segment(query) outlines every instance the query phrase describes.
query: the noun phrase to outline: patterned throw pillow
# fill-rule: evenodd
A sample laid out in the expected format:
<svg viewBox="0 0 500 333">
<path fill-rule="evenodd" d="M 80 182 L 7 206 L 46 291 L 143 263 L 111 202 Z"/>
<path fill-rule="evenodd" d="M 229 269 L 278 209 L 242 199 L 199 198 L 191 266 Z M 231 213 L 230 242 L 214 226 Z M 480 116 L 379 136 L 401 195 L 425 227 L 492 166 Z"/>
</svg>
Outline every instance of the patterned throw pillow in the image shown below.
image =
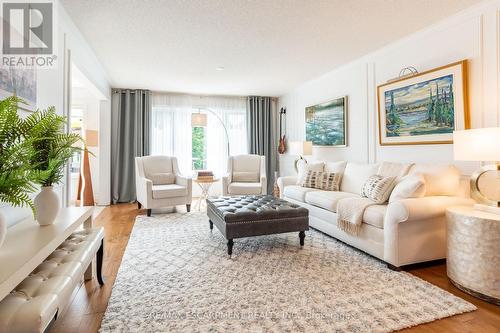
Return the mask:
<svg viewBox="0 0 500 333">
<path fill-rule="evenodd" d="M 340 174 L 317 171 L 308 170 L 304 179 L 301 185 L 303 187 L 314 188 L 329 191 L 339 191 Z"/>
<path fill-rule="evenodd" d="M 385 177 L 378 175 L 374 175 L 369 177 L 363 186 L 361 193 L 362 196 L 370 199 L 376 203 L 379 204 L 385 203 L 388 199 L 395 185 L 396 177 Z"/>
</svg>

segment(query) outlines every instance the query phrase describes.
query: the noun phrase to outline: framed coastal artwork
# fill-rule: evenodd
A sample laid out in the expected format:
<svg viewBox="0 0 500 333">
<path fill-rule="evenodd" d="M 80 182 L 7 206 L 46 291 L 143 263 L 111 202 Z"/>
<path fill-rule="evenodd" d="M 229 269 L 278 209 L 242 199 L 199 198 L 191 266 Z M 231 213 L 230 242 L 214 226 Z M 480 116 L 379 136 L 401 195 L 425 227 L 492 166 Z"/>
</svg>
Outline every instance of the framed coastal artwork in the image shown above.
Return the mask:
<svg viewBox="0 0 500 333">
<path fill-rule="evenodd" d="M 312 141 L 313 145 L 316 146 L 347 147 L 347 96 L 344 96 L 319 104 L 311 106 L 305 108 L 306 132 L 306 141 Z"/>
<path fill-rule="evenodd" d="M 19 108 L 26 111 L 36 111 L 37 86 L 36 73 L 36 68 L 17 68 L 0 66 L 0 100 L 10 96 L 15 95 L 24 100 L 27 104 L 20 104 Z"/>
<path fill-rule="evenodd" d="M 378 104 L 379 140 L 381 145 L 441 144 L 452 143 L 453 130 L 469 129 L 469 120 L 467 86 L 467 64 L 465 60 L 400 79 L 378 86 Z"/>
</svg>

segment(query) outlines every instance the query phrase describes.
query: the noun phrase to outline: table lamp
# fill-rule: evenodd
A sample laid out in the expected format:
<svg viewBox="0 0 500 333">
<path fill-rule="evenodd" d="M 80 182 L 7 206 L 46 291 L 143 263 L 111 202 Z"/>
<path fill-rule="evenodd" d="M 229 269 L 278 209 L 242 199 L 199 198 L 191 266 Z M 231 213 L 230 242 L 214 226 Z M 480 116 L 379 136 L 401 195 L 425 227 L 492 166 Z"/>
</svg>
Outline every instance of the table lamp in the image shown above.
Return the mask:
<svg viewBox="0 0 500 333">
<path fill-rule="evenodd" d="M 290 155 L 297 155 L 300 157 L 294 161 L 294 167 L 296 172 L 298 172 L 298 167 L 297 167 L 299 160 L 304 160 L 307 164 L 307 162 L 303 157 L 303 155 L 312 155 L 312 142 L 310 141 L 291 141 L 293 142 L 289 142 L 289 149 L 288 151 Z"/>
<path fill-rule="evenodd" d="M 485 165 L 472 174 L 470 182 L 471 190 L 471 197 L 481 204 L 475 206 L 476 209 L 488 211 L 500 214 L 500 188 L 498 185 L 500 178 L 500 126 L 493 128 L 484 128 L 454 131 L 453 135 L 454 149 L 454 156 L 455 160 L 468 161 L 478 161 L 482 162 L 489 161 L 493 161 L 493 164 Z M 487 181 L 487 175 L 494 172 L 496 182 Z M 493 187 L 493 192 L 487 188 L 484 183 L 488 184 L 490 189 Z M 480 181 L 483 177 L 483 182 Z"/>
</svg>

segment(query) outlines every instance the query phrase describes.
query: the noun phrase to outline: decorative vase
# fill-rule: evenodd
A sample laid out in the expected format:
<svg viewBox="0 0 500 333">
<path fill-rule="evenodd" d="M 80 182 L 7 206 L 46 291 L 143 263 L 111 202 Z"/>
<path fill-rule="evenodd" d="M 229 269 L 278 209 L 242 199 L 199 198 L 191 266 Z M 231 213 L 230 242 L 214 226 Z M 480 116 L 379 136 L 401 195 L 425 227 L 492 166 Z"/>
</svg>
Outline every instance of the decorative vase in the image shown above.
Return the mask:
<svg viewBox="0 0 500 333">
<path fill-rule="evenodd" d="M 39 224 L 43 226 L 53 224 L 58 213 L 60 208 L 60 202 L 57 193 L 54 191 L 52 186 L 44 186 L 34 200 L 35 212 L 35 217 Z"/>
<path fill-rule="evenodd" d="M 6 237 L 7 231 L 7 223 L 4 215 L 0 210 L 0 247 L 1 247 Z"/>
</svg>

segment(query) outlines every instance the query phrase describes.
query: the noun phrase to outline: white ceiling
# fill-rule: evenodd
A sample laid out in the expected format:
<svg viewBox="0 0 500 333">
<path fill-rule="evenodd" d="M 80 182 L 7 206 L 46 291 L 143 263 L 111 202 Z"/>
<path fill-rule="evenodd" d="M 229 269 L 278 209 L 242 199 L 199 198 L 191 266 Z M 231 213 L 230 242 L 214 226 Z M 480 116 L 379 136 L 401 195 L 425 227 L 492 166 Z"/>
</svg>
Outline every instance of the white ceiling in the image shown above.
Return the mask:
<svg viewBox="0 0 500 333">
<path fill-rule="evenodd" d="M 114 87 L 141 88 L 163 91 L 233 95 L 264 95 L 279 96 L 303 82 L 325 73 L 339 66 L 480 1 L 476 0 L 213 0 L 181 0 L 149 1 L 117 0 L 62 0 L 63 5 L 94 50 L 110 77 Z M 222 72 L 215 69 L 220 66 L 225 67 Z"/>
</svg>

